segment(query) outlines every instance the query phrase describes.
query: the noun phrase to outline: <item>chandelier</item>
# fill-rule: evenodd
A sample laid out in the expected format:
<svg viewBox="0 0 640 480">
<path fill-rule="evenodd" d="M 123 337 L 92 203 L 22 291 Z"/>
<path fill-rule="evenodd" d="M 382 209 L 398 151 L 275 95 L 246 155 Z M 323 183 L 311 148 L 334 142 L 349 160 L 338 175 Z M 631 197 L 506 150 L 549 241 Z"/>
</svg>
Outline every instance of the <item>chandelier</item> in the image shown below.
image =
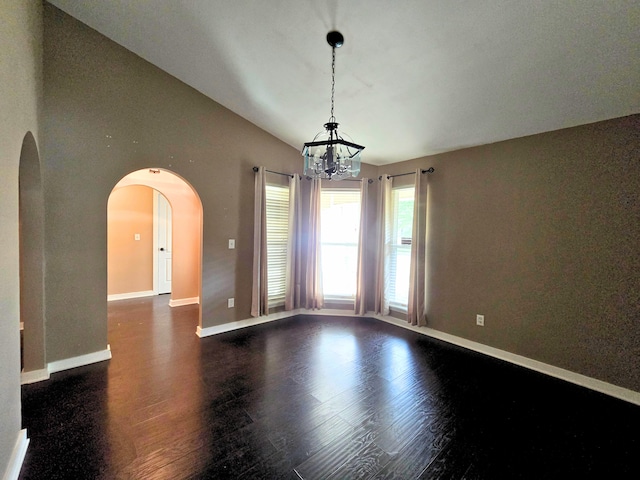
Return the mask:
<svg viewBox="0 0 640 480">
<path fill-rule="evenodd" d="M 316 135 L 313 141 L 305 143 L 302 152 L 304 159 L 304 174 L 311 177 L 324 178 L 339 180 L 349 177 L 355 177 L 359 174 L 361 162 L 359 153 L 366 147 L 353 143 L 346 134 L 338 132 L 338 124 L 334 116 L 335 70 L 335 50 L 343 45 L 344 41 L 343 35 L 336 31 L 332 31 L 327 34 L 327 41 L 332 48 L 332 73 L 331 96 L 331 111 L 329 121 L 323 125 L 325 130 Z"/>
</svg>

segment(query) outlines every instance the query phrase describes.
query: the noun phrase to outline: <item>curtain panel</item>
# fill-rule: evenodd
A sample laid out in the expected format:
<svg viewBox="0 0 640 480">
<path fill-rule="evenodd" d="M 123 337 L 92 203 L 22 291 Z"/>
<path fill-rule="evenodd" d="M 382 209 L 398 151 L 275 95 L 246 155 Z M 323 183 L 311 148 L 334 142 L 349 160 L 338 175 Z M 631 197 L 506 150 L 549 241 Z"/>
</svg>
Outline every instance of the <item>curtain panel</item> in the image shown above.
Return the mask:
<svg viewBox="0 0 640 480">
<path fill-rule="evenodd" d="M 301 238 L 301 214 L 300 179 L 299 175 L 295 174 L 289 179 L 289 228 L 287 242 L 287 256 L 285 288 L 285 310 L 292 310 L 300 307 L 301 259 L 301 248 L 300 244 Z"/>
<path fill-rule="evenodd" d="M 311 180 L 310 193 L 307 241 L 305 254 L 307 265 L 305 288 L 306 295 L 305 302 L 306 309 L 321 309 L 324 304 L 322 283 L 321 252 L 321 181 L 318 177 Z"/>
<path fill-rule="evenodd" d="M 361 197 L 361 204 L 357 264 L 356 291 L 354 306 L 354 313 L 358 315 L 364 315 L 366 312 L 366 282 L 367 274 L 365 262 L 366 260 L 366 253 L 368 241 L 367 216 L 368 190 L 369 180 L 366 178 L 362 178 L 360 191 Z"/>
<path fill-rule="evenodd" d="M 389 251 L 388 253 L 390 215 L 392 178 L 388 178 L 388 174 L 383 174 L 380 181 L 380 189 L 378 197 L 377 210 L 378 226 L 376 246 L 375 294 L 374 299 L 374 310 L 376 314 L 389 315 L 389 302 L 388 297 L 385 292 L 387 291 L 389 282 L 388 275 L 389 270 L 388 265 Z"/>
<path fill-rule="evenodd" d="M 254 238 L 253 261 L 252 295 L 251 316 L 256 317 L 263 315 L 268 315 L 268 292 L 267 269 L 267 249 L 266 226 L 266 186 L 265 171 L 264 167 L 259 167 L 255 175 L 254 196 Z"/>
<path fill-rule="evenodd" d="M 427 223 L 427 191 L 428 181 L 426 177 L 423 181 L 421 169 L 417 169 L 415 176 L 415 183 L 412 238 L 411 248 L 410 269 L 409 294 L 407 312 L 407 320 L 411 325 L 422 326 L 427 326 L 425 301 L 426 293 L 426 245 Z"/>
</svg>

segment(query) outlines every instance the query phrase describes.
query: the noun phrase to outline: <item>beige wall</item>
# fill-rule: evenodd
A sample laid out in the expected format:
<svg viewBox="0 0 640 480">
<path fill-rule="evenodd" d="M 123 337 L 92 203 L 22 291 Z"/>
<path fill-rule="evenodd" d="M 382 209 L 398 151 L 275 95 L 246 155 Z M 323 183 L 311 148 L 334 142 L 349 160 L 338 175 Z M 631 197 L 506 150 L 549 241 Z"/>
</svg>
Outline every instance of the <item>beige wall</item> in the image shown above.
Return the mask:
<svg viewBox="0 0 640 480">
<path fill-rule="evenodd" d="M 391 165 L 379 170 L 393 174 L 433 166 L 436 172 L 429 177 L 428 319 L 433 328 L 640 392 L 640 219 L 640 115 L 629 117 L 482 146 Z M 485 328 L 475 326 L 475 314 L 485 314 Z"/>
<path fill-rule="evenodd" d="M 44 118 L 47 281 L 47 360 L 52 361 L 102 350 L 107 346 L 106 315 L 107 278 L 106 239 L 106 205 L 111 190 L 122 177 L 135 170 L 152 167 L 169 169 L 182 177 L 197 191 L 203 206 L 201 311 L 203 328 L 250 317 L 254 164 L 278 171 L 298 171 L 302 168 L 299 152 L 67 15 L 47 4 L 45 8 L 44 68 L 45 102 Z M 229 237 L 237 239 L 235 251 L 227 248 Z M 235 308 L 227 309 L 227 300 L 235 296 Z"/>
<path fill-rule="evenodd" d="M 108 284 L 107 291 L 108 295 L 148 291 L 153 290 L 153 200 L 154 192 L 152 188 L 144 186 L 128 186 L 120 188 L 115 188 L 109 197 L 107 211 L 108 224 L 107 228 L 108 236 L 107 243 L 108 259 L 107 270 Z M 135 240 L 136 233 L 140 235 L 139 240 Z"/>
<path fill-rule="evenodd" d="M 0 476 L 4 475 L 21 426 L 20 399 L 19 304 L 18 181 L 19 162 L 23 140 L 28 131 L 32 132 L 38 144 L 40 138 L 38 120 L 42 90 L 41 84 L 42 40 L 41 7 L 39 2 L 24 0 L 5 0 L 0 3 L 0 50 L 2 58 L 0 62 L 0 273 L 0 357 L 0 447 Z"/>
</svg>

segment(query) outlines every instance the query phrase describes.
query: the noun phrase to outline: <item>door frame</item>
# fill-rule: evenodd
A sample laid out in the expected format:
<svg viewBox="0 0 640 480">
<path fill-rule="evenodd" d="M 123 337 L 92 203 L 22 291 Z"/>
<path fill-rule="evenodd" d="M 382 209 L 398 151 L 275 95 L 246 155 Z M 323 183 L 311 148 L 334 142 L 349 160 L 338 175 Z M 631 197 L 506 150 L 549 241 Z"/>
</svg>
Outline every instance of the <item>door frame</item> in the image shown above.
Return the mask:
<svg viewBox="0 0 640 480">
<path fill-rule="evenodd" d="M 158 207 L 158 196 L 162 195 L 171 208 L 171 205 L 167 197 L 158 190 L 152 187 L 153 191 L 153 205 L 152 212 L 153 236 L 152 247 L 153 251 L 152 255 L 153 269 L 153 279 L 152 286 L 154 295 L 159 295 L 159 265 L 158 267 L 159 259 L 159 251 L 158 238 L 159 234 Z M 172 223 L 172 237 L 173 235 L 173 221 Z M 171 215 L 173 215 L 173 208 L 171 210 Z M 173 263 L 173 254 L 171 260 Z"/>
</svg>

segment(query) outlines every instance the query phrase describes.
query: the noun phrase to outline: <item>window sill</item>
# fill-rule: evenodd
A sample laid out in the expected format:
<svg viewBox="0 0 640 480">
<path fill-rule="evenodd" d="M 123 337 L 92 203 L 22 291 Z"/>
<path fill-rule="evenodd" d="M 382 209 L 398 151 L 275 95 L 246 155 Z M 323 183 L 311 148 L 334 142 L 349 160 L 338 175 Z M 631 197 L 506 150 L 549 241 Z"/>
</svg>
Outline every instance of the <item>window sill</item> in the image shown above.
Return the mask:
<svg viewBox="0 0 640 480">
<path fill-rule="evenodd" d="M 353 298 L 337 297 L 330 297 L 326 296 L 325 298 L 324 296 L 324 301 L 328 303 L 341 304 L 349 304 L 353 305 L 355 303 L 355 299 Z"/>
<path fill-rule="evenodd" d="M 268 303 L 268 308 L 272 308 L 283 307 L 285 306 L 285 301 L 283 298 L 282 300 L 278 300 L 271 302 L 270 300 Z"/>
<path fill-rule="evenodd" d="M 390 311 L 393 311 L 398 313 L 407 314 L 408 310 L 408 306 L 404 305 L 396 304 L 390 304 L 389 309 L 390 307 Z"/>
</svg>

